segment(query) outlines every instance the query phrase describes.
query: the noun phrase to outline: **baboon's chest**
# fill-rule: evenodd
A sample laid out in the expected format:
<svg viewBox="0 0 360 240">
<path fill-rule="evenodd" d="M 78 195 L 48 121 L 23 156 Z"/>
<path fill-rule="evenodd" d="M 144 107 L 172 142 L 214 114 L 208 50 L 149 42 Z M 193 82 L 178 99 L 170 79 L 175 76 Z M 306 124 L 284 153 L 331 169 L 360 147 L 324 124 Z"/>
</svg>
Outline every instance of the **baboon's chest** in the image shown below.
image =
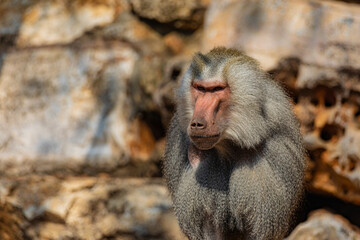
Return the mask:
<svg viewBox="0 0 360 240">
<path fill-rule="evenodd" d="M 195 218 L 198 222 L 208 221 L 210 218 L 216 225 L 221 226 L 229 222 L 230 215 L 228 194 L 229 192 L 229 179 L 230 175 L 229 170 L 223 166 L 214 167 L 215 165 L 206 164 L 201 163 L 196 169 L 190 169 L 182 176 L 175 199 L 175 207 L 177 208 L 177 212 L 184 212 L 191 213 L 185 217 L 191 216 L 187 221 L 194 221 Z"/>
</svg>

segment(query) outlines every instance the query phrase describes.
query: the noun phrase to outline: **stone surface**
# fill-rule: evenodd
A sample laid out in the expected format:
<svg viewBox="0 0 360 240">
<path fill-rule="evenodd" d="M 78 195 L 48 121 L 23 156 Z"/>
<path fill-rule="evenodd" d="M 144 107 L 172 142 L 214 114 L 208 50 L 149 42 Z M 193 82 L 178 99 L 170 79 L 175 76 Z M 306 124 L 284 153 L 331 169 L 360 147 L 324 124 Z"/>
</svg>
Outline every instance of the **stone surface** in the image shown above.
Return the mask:
<svg viewBox="0 0 360 240">
<path fill-rule="evenodd" d="M 0 197 L 0 239 L 5 240 L 22 240 L 24 239 L 26 235 L 24 230 L 28 225 L 29 224 L 26 218 L 22 212 L 21 209 L 8 202 L 7 202 L 2 198 L 4 197 Z"/>
<path fill-rule="evenodd" d="M 246 1 L 226 0 L 224 1 L 212 1 L 207 12 L 205 23 L 205 33 L 203 39 L 203 48 L 208 49 L 220 45 L 239 48 L 258 59 L 267 70 L 276 66 L 280 59 L 290 57 L 297 57 L 307 64 L 330 68 L 335 67 L 351 67 L 356 68 L 360 67 L 360 30 L 360 5 L 329 1 L 296 0 L 284 1 L 272 0 L 258 1 L 244 0 Z"/>
<path fill-rule="evenodd" d="M 172 23 L 175 28 L 190 30 L 194 30 L 201 26 L 203 20 L 204 12 L 204 7 L 208 5 L 208 1 L 192 0 L 130 0 L 134 12 L 138 15 L 144 18 L 155 20 L 162 23 Z"/>
<path fill-rule="evenodd" d="M 34 1 L 26 10 L 23 15 L 21 25 L 18 29 L 17 45 L 22 47 L 27 46 L 35 46 L 59 44 L 65 44 L 71 42 L 86 32 L 96 27 L 104 26 L 113 22 L 118 14 L 130 8 L 126 0 L 84 1 L 80 0 L 72 1 L 67 0 L 63 1 L 56 1 Z"/>
<path fill-rule="evenodd" d="M 2 196 L 2 201 L 15 205 L 20 206 L 19 213 L 27 217 L 17 220 L 18 232 L 24 232 L 31 239 L 100 239 L 127 236 L 131 239 L 183 239 L 172 211 L 172 205 L 169 194 L 161 179 L 126 179 L 112 178 L 105 175 L 96 178 L 86 177 L 73 177 L 61 179 L 51 176 L 32 176 L 0 181 L 0 189 L 12 189 Z M 4 223 L 1 216 L 0 223 Z M 14 239 L 24 239 L 20 237 Z"/>
<path fill-rule="evenodd" d="M 164 58 L 167 54 L 167 49 L 160 34 L 131 14 L 129 1 L 123 0 L 95 1 L 90 0 L 64 1 L 1 1 L 0 12 L 5 12 L 0 17 L 0 100 L 0 129 L 5 132 L 0 138 L 0 173 L 8 175 L 21 175 L 30 172 L 61 172 L 65 174 L 87 172 L 116 171 L 119 175 L 134 176 L 148 176 L 159 175 L 159 161 L 163 151 L 161 139 L 166 134 L 158 113 L 158 107 L 153 100 L 156 87 L 162 79 Z M 124 169 L 116 168 L 126 165 Z"/>
<path fill-rule="evenodd" d="M 3 44 L 9 43 L 9 41 L 14 41 L 15 38 L 18 32 L 21 25 L 22 18 L 25 12 L 26 8 L 30 6 L 34 1 L 10 0 L 5 0 L 0 2 L 0 34 L 3 38 L 1 40 L 0 45 Z M 8 40 L 4 39 L 4 35 L 8 37 Z"/>
<path fill-rule="evenodd" d="M 323 239 L 330 240 L 336 240 L 340 239 L 345 240 L 351 240 L 360 239 L 360 229 L 349 223 L 346 219 L 339 215 L 333 214 L 324 210 L 316 210 L 310 214 L 309 219 L 305 222 L 298 225 L 294 231 L 290 235 L 286 240 L 304 240 L 302 239 L 313 240 Z"/>
<path fill-rule="evenodd" d="M 148 159 L 152 154 L 155 147 L 155 141 L 148 126 L 140 120 L 134 121 L 131 117 L 136 111 L 136 106 L 132 104 L 127 93 L 132 86 L 131 81 L 152 81 L 155 75 L 150 75 L 142 79 L 138 69 L 134 77 L 135 66 L 140 56 L 131 48 L 124 44 L 114 43 L 103 45 L 58 47 L 29 50 L 14 51 L 5 55 L 1 68 L 0 83 L 0 128 L 3 133 L 0 138 L 0 170 L 2 174 L 22 174 L 32 171 L 48 172 L 58 168 L 76 171 L 83 167 L 92 167 L 98 170 L 110 170 L 117 166 L 126 164 L 132 158 Z M 134 92 L 134 98 L 143 92 L 137 83 L 133 83 L 140 93 Z M 135 151 L 131 150 L 135 143 L 139 146 Z M 146 62 L 151 66 L 151 58 L 147 58 Z"/>
<path fill-rule="evenodd" d="M 327 73 L 337 77 L 307 78 L 299 78 L 297 91 L 299 92 L 298 101 L 295 110 L 303 125 L 304 139 L 308 149 L 311 162 L 310 165 L 312 174 L 311 179 L 311 187 L 314 191 L 324 193 L 329 193 L 344 200 L 358 204 L 360 204 L 360 153 L 359 149 L 360 143 L 360 125 L 359 110 L 360 96 L 359 85 L 360 75 L 355 75 L 345 71 L 329 71 Z M 305 71 L 315 71 L 313 67 L 301 67 L 299 76 L 306 75 L 301 73 Z"/>
<path fill-rule="evenodd" d="M 303 64 L 297 59 L 289 59 L 280 63 L 277 69 L 271 71 L 275 78 L 285 86 L 295 102 L 294 110 L 300 121 L 305 144 L 309 154 L 309 167 L 307 177 L 311 191 L 324 194 L 330 194 L 343 200 L 360 205 L 360 154 L 359 150 L 360 142 L 360 122 L 359 113 L 360 93 L 359 89 L 360 75 L 358 70 L 342 69 L 330 69 L 324 73 L 322 68 Z"/>
<path fill-rule="evenodd" d="M 154 54 L 162 54 L 165 50 L 165 46 L 161 37 L 161 35 L 152 29 L 146 24 L 141 21 L 129 12 L 124 11 L 124 12 L 118 15 L 112 23 L 105 26 L 101 28 L 96 29 L 90 34 L 100 38 L 112 40 L 116 39 L 122 41 L 130 42 L 132 46 L 138 50 L 143 52 L 148 55 Z"/>
</svg>

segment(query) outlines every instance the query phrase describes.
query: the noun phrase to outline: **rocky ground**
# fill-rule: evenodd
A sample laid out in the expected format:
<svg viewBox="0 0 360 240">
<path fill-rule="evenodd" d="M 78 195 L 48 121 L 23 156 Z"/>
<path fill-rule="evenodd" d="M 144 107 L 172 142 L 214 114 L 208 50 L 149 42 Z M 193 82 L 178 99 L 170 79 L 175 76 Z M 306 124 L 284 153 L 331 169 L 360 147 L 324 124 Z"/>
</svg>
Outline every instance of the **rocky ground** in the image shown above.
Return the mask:
<svg viewBox="0 0 360 240">
<path fill-rule="evenodd" d="M 197 51 L 206 51 L 217 45 L 238 48 L 257 59 L 263 68 L 285 87 L 294 102 L 294 110 L 301 122 L 301 128 L 309 155 L 307 176 L 308 194 L 298 220 L 299 224 L 287 239 L 359 239 L 360 213 L 360 34 L 360 5 L 358 1 L 291 0 L 287 1 L 185 0 L 105 0 L 101 1 L 87 0 L 5 0 L 0 3 L 0 239 L 185 239 L 179 230 L 172 209 L 170 197 L 162 180 L 161 159 L 163 153 L 167 126 L 174 110 L 173 90 L 192 54 Z"/>
<path fill-rule="evenodd" d="M 61 178 L 53 176 L 34 176 L 15 178 L 3 180 L 1 185 L 2 201 L 2 209 L 0 213 L 0 226 L 5 226 L 0 235 L 1 239 L 109 239 L 181 239 L 181 234 L 172 211 L 172 204 L 162 178 L 114 178 L 104 174 L 96 177 L 71 177 Z"/>
</svg>

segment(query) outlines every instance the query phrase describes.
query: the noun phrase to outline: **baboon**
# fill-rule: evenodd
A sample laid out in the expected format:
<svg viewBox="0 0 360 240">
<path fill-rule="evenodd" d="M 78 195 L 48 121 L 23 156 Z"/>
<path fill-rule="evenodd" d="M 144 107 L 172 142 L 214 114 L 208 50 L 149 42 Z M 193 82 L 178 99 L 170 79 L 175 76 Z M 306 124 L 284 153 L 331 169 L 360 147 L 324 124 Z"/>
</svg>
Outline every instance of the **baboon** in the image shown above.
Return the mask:
<svg viewBox="0 0 360 240">
<path fill-rule="evenodd" d="M 287 233 L 292 222 L 294 211 L 299 204 L 304 189 L 305 153 L 299 129 L 299 124 L 291 109 L 290 100 L 280 86 L 261 70 L 256 61 L 237 50 L 218 47 L 204 55 L 200 53 L 195 54 L 189 67 L 182 79 L 176 93 L 176 110 L 168 131 L 164 164 L 164 175 L 174 203 L 175 212 L 181 229 L 190 240 L 217 239 L 252 239 L 256 240 L 269 239 L 282 239 Z"/>
</svg>

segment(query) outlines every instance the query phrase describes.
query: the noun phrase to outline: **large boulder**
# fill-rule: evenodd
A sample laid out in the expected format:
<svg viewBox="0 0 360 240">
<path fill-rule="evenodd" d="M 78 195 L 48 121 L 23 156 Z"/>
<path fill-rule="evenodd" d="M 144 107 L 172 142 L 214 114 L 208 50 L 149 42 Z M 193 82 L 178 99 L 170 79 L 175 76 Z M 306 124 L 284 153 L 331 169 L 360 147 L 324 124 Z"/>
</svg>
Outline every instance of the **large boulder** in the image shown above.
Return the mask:
<svg viewBox="0 0 360 240">
<path fill-rule="evenodd" d="M 0 128 L 2 133 L 0 139 L 0 171 L 2 175 L 21 174 L 33 171 L 48 172 L 60 170 L 81 171 L 87 168 L 92 168 L 96 171 L 112 170 L 117 166 L 125 165 L 131 158 L 143 159 L 148 160 L 152 155 L 155 148 L 155 139 L 148 125 L 134 115 L 137 110 L 133 98 L 142 94 L 140 90 L 133 95 L 129 95 L 134 84 L 132 81 L 140 81 L 139 72 L 134 73 L 136 64 L 143 65 L 139 59 L 139 54 L 126 44 L 115 43 L 94 45 L 58 47 L 13 51 L 6 54 L 2 62 L 0 80 Z M 151 66 L 151 57 L 146 60 L 147 66 Z"/>
<path fill-rule="evenodd" d="M 129 10 L 129 4 L 124 0 L 87 1 L 82 1 L 78 0 L 74 1 L 64 0 L 66 1 L 33 1 L 26 9 L 23 13 L 21 25 L 18 28 L 16 33 L 18 36 L 16 41 L 18 46 L 37 46 L 57 44 L 68 44 L 81 36 L 86 32 L 92 30 L 93 28 L 107 25 L 113 22 L 118 15 L 124 11 Z"/>
<path fill-rule="evenodd" d="M 158 106 L 153 100 L 156 87 L 162 79 L 164 57 L 167 50 L 161 35 L 131 13 L 131 4 L 126 0 L 94 1 L 90 0 L 62 1 L 6 1 L 0 2 L 0 28 L 0 122 L 2 134 L 0 138 L 0 174 L 5 175 L 20 175 L 34 171 L 39 172 L 86 173 L 91 174 L 102 171 L 116 172 L 123 176 L 159 175 L 160 170 L 158 166 L 163 146 L 164 129 L 162 125 Z M 116 168 L 125 164 L 128 168 Z"/>
<path fill-rule="evenodd" d="M 130 1 L 133 11 L 140 17 L 162 23 L 170 24 L 170 26 L 175 28 L 189 31 L 193 31 L 200 27 L 203 23 L 204 9 L 208 4 L 209 0 L 132 0 Z M 166 24 L 162 28 L 167 29 Z"/>
<path fill-rule="evenodd" d="M 317 210 L 311 213 L 308 220 L 306 222 L 299 224 L 286 240 L 301 240 L 305 239 L 310 240 L 324 239 L 329 240 L 339 240 L 337 239 L 347 240 L 360 239 L 360 229 L 353 225 L 347 220 L 341 216 L 321 209 L 322 210 Z"/>
</svg>

